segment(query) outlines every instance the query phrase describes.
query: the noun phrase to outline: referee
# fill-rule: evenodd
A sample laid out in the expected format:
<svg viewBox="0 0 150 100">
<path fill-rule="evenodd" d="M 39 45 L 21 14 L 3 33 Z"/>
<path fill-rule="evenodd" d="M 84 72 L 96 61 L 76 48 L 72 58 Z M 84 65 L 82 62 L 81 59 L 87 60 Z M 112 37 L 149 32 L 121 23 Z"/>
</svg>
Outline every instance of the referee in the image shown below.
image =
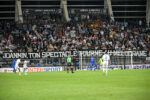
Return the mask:
<svg viewBox="0 0 150 100">
<path fill-rule="evenodd" d="M 72 61 L 70 56 L 68 56 L 67 59 L 67 73 L 69 73 L 69 69 L 71 69 L 72 73 L 74 73 L 73 70 L 73 66 L 71 66 L 71 61 Z"/>
</svg>

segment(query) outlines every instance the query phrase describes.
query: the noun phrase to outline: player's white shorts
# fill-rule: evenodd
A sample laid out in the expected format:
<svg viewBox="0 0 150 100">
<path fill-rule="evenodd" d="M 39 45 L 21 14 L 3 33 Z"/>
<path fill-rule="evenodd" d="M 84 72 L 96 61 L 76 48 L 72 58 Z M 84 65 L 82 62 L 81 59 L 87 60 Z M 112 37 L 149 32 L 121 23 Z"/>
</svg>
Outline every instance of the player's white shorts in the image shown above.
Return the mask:
<svg viewBox="0 0 150 100">
<path fill-rule="evenodd" d="M 24 70 L 22 71 L 27 72 L 27 66 L 25 65 L 23 65 Z"/>
<path fill-rule="evenodd" d="M 17 65 L 16 64 L 15 69 L 18 69 L 20 67 Z"/>
<path fill-rule="evenodd" d="M 27 68 L 27 66 L 25 65 L 23 65 L 23 68 Z"/>
<path fill-rule="evenodd" d="M 103 67 L 108 67 L 108 61 L 104 61 L 103 63 Z"/>
</svg>

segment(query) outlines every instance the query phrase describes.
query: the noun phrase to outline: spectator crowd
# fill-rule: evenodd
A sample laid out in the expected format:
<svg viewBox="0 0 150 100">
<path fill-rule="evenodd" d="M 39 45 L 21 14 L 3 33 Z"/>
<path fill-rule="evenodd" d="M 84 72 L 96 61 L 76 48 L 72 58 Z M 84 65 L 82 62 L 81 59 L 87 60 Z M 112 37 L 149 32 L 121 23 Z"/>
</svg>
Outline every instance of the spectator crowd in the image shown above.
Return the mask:
<svg viewBox="0 0 150 100">
<path fill-rule="evenodd" d="M 24 15 L 24 23 L 22 24 L 18 24 L 13 21 L 8 21 L 4 20 L 0 21 L 0 51 L 5 52 L 38 52 L 55 51 L 78 50 L 95 50 L 99 49 L 120 50 L 146 50 L 150 49 L 150 30 L 142 20 L 140 20 L 136 22 L 119 22 L 110 20 L 107 16 L 108 15 L 96 14 L 97 13 L 91 14 L 86 13 L 80 14 L 70 14 L 70 21 L 66 23 L 63 20 L 63 18 L 61 14 L 54 13 L 50 14 L 45 14 L 35 13 L 37 14 L 32 14 Z"/>
</svg>

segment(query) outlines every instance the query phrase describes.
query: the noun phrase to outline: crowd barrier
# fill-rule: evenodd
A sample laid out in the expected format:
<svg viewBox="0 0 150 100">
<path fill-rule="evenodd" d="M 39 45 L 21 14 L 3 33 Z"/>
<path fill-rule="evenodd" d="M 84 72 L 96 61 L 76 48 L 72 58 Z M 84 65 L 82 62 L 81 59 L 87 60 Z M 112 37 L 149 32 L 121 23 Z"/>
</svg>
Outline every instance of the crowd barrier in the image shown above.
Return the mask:
<svg viewBox="0 0 150 100">
<path fill-rule="evenodd" d="M 64 71 L 63 67 L 28 67 L 27 72 L 42 72 L 57 71 Z M 124 65 L 126 66 L 122 65 L 111 65 L 110 64 L 109 69 L 116 69 L 114 68 L 123 69 L 121 68 L 125 67 L 125 69 L 150 69 L 150 64 L 141 64 L 137 65 L 132 65 L 134 66 L 130 65 Z M 13 72 L 13 68 L 0 68 L 0 72 L 12 73 Z M 102 68 L 98 65 L 97 64 L 96 69 L 100 70 Z M 83 66 L 87 69 L 83 69 L 85 70 L 89 70 L 90 66 Z M 22 67 L 21 69 L 22 73 L 24 69 Z"/>
</svg>

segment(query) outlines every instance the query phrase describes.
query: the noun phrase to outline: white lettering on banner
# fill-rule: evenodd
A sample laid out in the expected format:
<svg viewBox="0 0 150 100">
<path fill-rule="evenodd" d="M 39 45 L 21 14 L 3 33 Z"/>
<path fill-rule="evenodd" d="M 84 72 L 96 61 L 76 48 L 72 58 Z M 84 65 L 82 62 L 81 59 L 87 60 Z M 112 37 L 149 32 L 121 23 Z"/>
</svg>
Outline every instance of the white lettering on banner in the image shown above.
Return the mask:
<svg viewBox="0 0 150 100">
<path fill-rule="evenodd" d="M 146 57 L 146 60 L 150 60 L 150 57 Z"/>
<path fill-rule="evenodd" d="M 118 56 L 119 54 L 119 52 L 117 51 L 113 51 L 115 52 L 110 53 L 110 55 Z"/>
<path fill-rule="evenodd" d="M 42 56 L 43 58 L 47 57 L 45 53 L 47 52 L 42 52 Z"/>
<path fill-rule="evenodd" d="M 58 52 L 54 52 L 54 57 L 59 57 Z"/>
<path fill-rule="evenodd" d="M 42 52 L 42 58 L 49 57 L 64 57 L 73 56 L 76 52 L 77 54 L 77 50 L 72 56 L 71 51 L 67 51 L 65 52 Z M 75 56 L 76 56 L 76 55 L 75 54 Z"/>
<path fill-rule="evenodd" d="M 102 56 L 103 52 L 102 50 L 98 50 L 98 55 L 101 56 Z"/>
<path fill-rule="evenodd" d="M 84 57 L 99 56 L 99 57 L 103 55 L 106 52 L 104 51 L 108 51 L 109 54 L 115 56 L 131 56 L 131 54 L 134 56 L 142 56 L 146 57 L 147 55 L 147 51 L 119 51 L 113 50 L 115 51 L 111 50 L 92 50 L 90 51 L 71 51 L 55 52 L 50 52 L 34 53 L 5 53 L 4 51 L 3 56 L 3 58 L 17 58 L 32 59 L 44 58 L 51 57 L 65 57 L 72 56 L 76 56 L 80 54 L 80 56 L 82 55 Z"/>
<path fill-rule="evenodd" d="M 77 56 L 77 51 L 73 51 L 73 56 Z"/>
<path fill-rule="evenodd" d="M 138 56 L 139 53 L 135 51 L 136 52 L 133 51 L 134 56 Z"/>
<path fill-rule="evenodd" d="M 61 52 L 58 52 L 59 56 L 59 57 L 63 57 L 63 55 L 61 55 L 65 53 Z"/>
<path fill-rule="evenodd" d="M 42 52 L 42 57 L 44 58 L 48 58 L 46 57 L 50 56 L 50 52 Z"/>
<path fill-rule="evenodd" d="M 29 58 L 40 58 L 40 53 L 27 53 L 29 54 Z"/>
<path fill-rule="evenodd" d="M 147 56 L 146 52 L 147 53 L 146 51 L 130 51 L 133 52 L 133 56 Z"/>
<path fill-rule="evenodd" d="M 88 55 L 90 56 L 94 56 L 95 55 L 93 51 L 88 51 Z"/>
<path fill-rule="evenodd" d="M 3 58 L 28 58 L 27 55 L 27 53 L 4 53 Z"/>
<path fill-rule="evenodd" d="M 91 50 L 93 51 L 80 51 L 78 52 L 82 54 L 82 56 L 89 56 L 87 57 L 94 56 L 101 56 L 103 54 L 102 50 L 96 50 L 98 51 Z"/>
<path fill-rule="evenodd" d="M 90 53 L 90 51 L 83 51 L 82 56 L 91 56 Z M 84 53 L 85 53 L 85 54 L 84 55 Z"/>
<path fill-rule="evenodd" d="M 131 52 L 127 51 L 124 51 L 124 56 L 131 56 Z"/>
<path fill-rule="evenodd" d="M 66 56 L 64 57 L 71 56 L 71 51 L 66 51 Z"/>
<path fill-rule="evenodd" d="M 67 57 L 66 53 L 62 53 L 61 51 L 61 55 L 63 56 L 60 57 Z"/>
</svg>

